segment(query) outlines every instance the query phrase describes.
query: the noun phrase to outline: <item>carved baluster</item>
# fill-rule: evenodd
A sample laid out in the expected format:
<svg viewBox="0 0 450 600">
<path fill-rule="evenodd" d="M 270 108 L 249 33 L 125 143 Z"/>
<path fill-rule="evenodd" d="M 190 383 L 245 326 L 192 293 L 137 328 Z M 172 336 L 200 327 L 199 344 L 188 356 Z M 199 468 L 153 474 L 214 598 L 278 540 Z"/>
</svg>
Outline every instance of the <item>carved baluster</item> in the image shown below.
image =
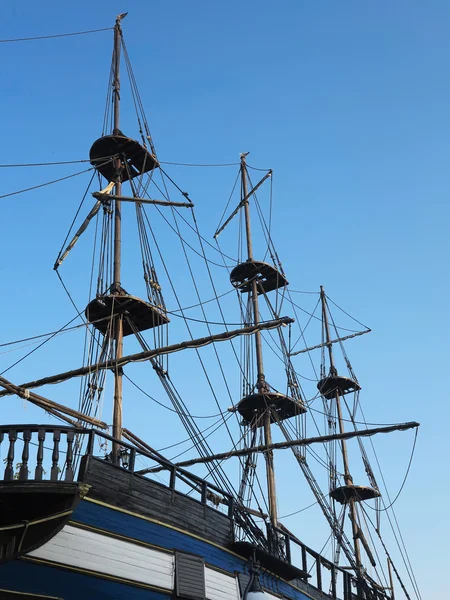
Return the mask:
<svg viewBox="0 0 450 600">
<path fill-rule="evenodd" d="M 31 437 L 31 430 L 24 430 L 23 435 L 24 444 L 22 454 L 22 460 L 19 473 L 19 479 L 23 481 L 24 480 L 28 480 L 28 468 L 29 452 L 29 448 Z"/>
<path fill-rule="evenodd" d="M 46 433 L 44 429 L 38 429 L 38 440 L 37 459 L 37 463 L 35 471 L 35 481 L 41 481 L 43 477 L 44 470 L 42 465 L 44 456 L 44 445 Z"/>
<path fill-rule="evenodd" d="M 58 465 L 59 459 L 59 450 L 60 434 L 60 430 L 55 430 L 53 434 L 53 441 L 54 443 L 53 448 L 52 457 L 51 478 L 50 476 L 51 481 L 58 481 L 59 469 Z"/>
<path fill-rule="evenodd" d="M 9 447 L 7 456 L 5 472 L 4 477 L 5 481 L 10 481 L 14 479 L 14 461 L 15 443 L 17 439 L 17 432 L 14 430 L 9 430 Z"/>
<path fill-rule="evenodd" d="M 67 449 L 66 462 L 65 481 L 72 482 L 74 478 L 73 463 L 73 449 L 74 431 L 67 431 Z"/>
</svg>

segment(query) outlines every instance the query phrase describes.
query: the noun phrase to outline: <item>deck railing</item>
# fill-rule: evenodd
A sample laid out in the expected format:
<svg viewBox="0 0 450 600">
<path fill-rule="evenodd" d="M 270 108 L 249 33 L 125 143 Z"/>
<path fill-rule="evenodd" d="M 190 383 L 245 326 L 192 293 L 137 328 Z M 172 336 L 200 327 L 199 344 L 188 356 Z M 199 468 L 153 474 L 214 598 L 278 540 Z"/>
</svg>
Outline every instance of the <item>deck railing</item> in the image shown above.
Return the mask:
<svg viewBox="0 0 450 600">
<path fill-rule="evenodd" d="M 293 554 L 300 554 L 300 560 L 298 565 L 305 573 L 314 574 L 314 587 L 333 599 L 352 600 L 366 599 L 371 600 L 389 600 L 390 598 L 384 590 L 378 590 L 364 583 L 362 589 L 361 584 L 353 574 L 345 569 L 336 565 L 326 558 L 306 545 L 289 531 L 277 528 L 276 533 L 283 542 L 285 556 L 287 561 L 294 565 L 297 561 L 293 558 Z"/>
<path fill-rule="evenodd" d="M 95 456 L 96 440 L 105 445 L 117 442 L 112 436 L 97 430 L 66 426 L 20 425 L 0 426 L 0 445 L 8 444 L 4 461 L 5 467 L 3 477 L 3 481 L 41 481 L 46 480 L 71 482 L 78 478 L 80 461 L 83 456 Z M 218 487 L 146 450 L 139 449 L 134 445 L 122 440 L 120 442 L 121 453 L 119 466 L 129 472 L 134 474 L 137 457 L 155 462 L 161 469 L 169 473 L 168 487 L 175 492 L 182 484 L 205 505 L 209 499 L 220 497 L 222 506 L 226 505 L 228 516 L 232 517 L 234 508 L 233 497 Z M 110 454 L 105 454 L 101 457 L 105 460 L 112 460 Z"/>
</svg>

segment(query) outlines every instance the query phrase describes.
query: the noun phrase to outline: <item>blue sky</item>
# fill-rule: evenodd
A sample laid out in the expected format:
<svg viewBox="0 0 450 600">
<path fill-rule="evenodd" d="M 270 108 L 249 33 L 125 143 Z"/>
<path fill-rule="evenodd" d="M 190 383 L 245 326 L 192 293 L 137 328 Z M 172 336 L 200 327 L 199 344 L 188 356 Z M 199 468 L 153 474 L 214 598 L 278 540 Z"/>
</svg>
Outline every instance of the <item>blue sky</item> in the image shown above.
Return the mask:
<svg viewBox="0 0 450 600">
<path fill-rule="evenodd" d="M 448 256 L 450 121 L 450 3 L 442 1 L 338 2 L 296 0 L 247 2 L 115 1 L 39 2 L 4 3 L 0 38 L 5 39 L 101 28 L 113 25 L 116 13 L 130 11 L 124 23 L 125 37 L 160 160 L 193 163 L 236 163 L 240 152 L 250 151 L 249 162 L 254 166 L 273 169 L 275 208 L 273 234 L 281 261 L 295 290 L 317 290 L 322 283 L 336 302 L 372 328 L 374 333 L 348 345 L 348 350 L 365 392 L 364 399 L 369 420 L 387 422 L 417 420 L 422 423 L 410 478 L 396 506 L 423 594 L 437 598 L 448 587 L 442 577 L 448 562 L 448 428 L 445 417 L 450 395 L 440 379 L 448 370 L 449 305 Z M 91 142 L 100 134 L 111 47 L 110 31 L 91 35 L 34 42 L 0 44 L 2 63 L 2 139 L 1 164 L 86 159 Z M 54 329 L 73 316 L 51 268 L 86 183 L 75 180 L 3 200 L 0 271 L 4 288 L 2 304 L 8 317 L 1 337 L 5 340 Z M 196 198 L 201 226 L 212 235 L 226 202 L 235 172 L 175 170 L 176 176 Z M 78 165 L 53 169 L 2 169 L 2 194 L 77 171 Z M 403 476 L 412 442 L 410 434 L 394 434 L 386 455 L 394 492 Z M 26 420 L 12 400 L 5 400 L 4 421 Z M 10 371 L 14 381 L 26 379 L 25 370 Z M 50 316 L 40 312 L 50 300 L 55 305 Z M 124 114 L 124 129 L 131 130 L 133 118 Z M 31 316 L 36 308 L 40 319 Z"/>
</svg>

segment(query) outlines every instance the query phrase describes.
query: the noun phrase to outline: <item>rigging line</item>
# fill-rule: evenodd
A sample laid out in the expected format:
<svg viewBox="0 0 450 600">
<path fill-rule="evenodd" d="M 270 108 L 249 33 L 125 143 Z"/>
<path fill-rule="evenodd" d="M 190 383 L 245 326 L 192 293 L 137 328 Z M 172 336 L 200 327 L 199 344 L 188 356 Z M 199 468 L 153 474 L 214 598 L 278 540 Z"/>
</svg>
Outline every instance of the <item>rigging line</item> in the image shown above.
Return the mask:
<svg viewBox="0 0 450 600">
<path fill-rule="evenodd" d="M 358 421 L 349 419 L 345 419 L 343 416 L 342 419 L 344 422 L 357 424 L 361 425 L 380 426 L 390 426 L 395 425 L 392 423 L 371 423 L 364 421 Z M 328 413 L 315 409 L 310 406 L 308 406 L 308 411 L 312 411 L 326 416 L 327 417 L 329 416 Z M 320 394 L 317 394 L 313 399 L 317 398 Z M 307 403 L 310 402 L 308 399 Z"/>
<path fill-rule="evenodd" d="M 211 243 L 204 237 L 199 234 L 192 226 L 182 214 L 179 210 L 175 208 L 174 210 L 175 210 L 180 218 L 187 224 L 189 228 L 193 230 L 201 239 L 204 242 L 216 252 L 218 252 L 231 261 L 232 261 L 237 264 L 238 261 L 232 257 L 224 253 L 223 253 Z M 210 259 L 206 259 L 213 264 L 217 264 L 210 260 Z M 231 269 L 231 264 L 230 266 L 226 266 Z M 222 268 L 222 265 L 218 265 L 221 266 Z"/>
<path fill-rule="evenodd" d="M 180 312 L 181 309 L 173 312 L 171 311 L 166 311 L 167 313 L 182 319 L 185 320 L 191 321 L 208 325 L 223 325 L 226 327 L 231 326 L 235 326 L 237 327 L 242 325 L 241 321 L 240 323 L 232 323 L 223 321 L 221 322 L 210 321 L 201 319 L 190 318 L 186 316 L 178 314 L 175 314 L 175 312 Z M 261 320 L 261 324 L 272 321 L 270 319 L 268 320 Z M 200 303 L 196 306 L 201 306 L 206 303 Z M 235 290 L 230 290 L 233 291 Z"/>
<path fill-rule="evenodd" d="M 368 507 L 374 510 L 381 512 L 387 511 L 389 509 L 393 506 L 399 497 L 406 483 L 409 474 L 413 459 L 415 451 L 418 434 L 418 429 L 416 429 L 411 453 L 408 465 L 403 481 L 399 490 L 393 501 L 389 505 L 379 509 L 374 508 L 367 504 Z"/>
<path fill-rule="evenodd" d="M 50 39 L 73 36 L 90 34 L 95 33 L 113 30 L 113 26 L 105 28 L 90 30 L 74 32 L 41 36 L 28 37 L 20 38 L 0 39 L 0 43 L 7 43 L 27 41 L 33 41 L 37 40 Z"/>
<path fill-rule="evenodd" d="M 205 440 L 223 426 L 224 426 L 227 420 L 231 418 L 231 412 L 224 420 L 221 418 L 209 427 L 212 427 L 218 423 L 218 426 L 205 436 L 203 436 L 203 432 L 198 432 L 202 434 L 202 441 Z M 188 452 L 193 449 L 195 449 L 200 453 L 195 443 L 185 450 L 174 456 L 169 459 L 170 462 L 172 462 L 177 458 Z M 212 466 L 211 470 L 208 469 L 210 476 L 214 479 L 213 475 L 215 470 L 221 469 L 221 463 Z"/>
<path fill-rule="evenodd" d="M 178 305 L 181 310 L 181 304 L 163 257 L 146 212 L 142 211 L 145 217 L 155 244 L 171 288 Z M 220 469 L 219 474 L 211 474 L 216 483 L 219 485 L 218 481 L 220 480 L 225 488 L 234 492 L 234 490 L 230 480 L 226 476 L 224 472 Z M 196 352 L 197 356 L 209 385 L 213 396 L 215 396 L 215 392 L 205 367 L 198 350 Z M 196 445 L 200 443 L 203 448 L 197 448 L 200 455 L 206 450 L 211 450 L 205 442 L 197 429 L 194 433 L 198 436 L 200 442 L 196 441 Z M 190 431 L 194 426 L 194 424 L 182 417 L 182 421 L 188 433 L 193 433 Z M 191 339 L 193 338 L 191 330 L 188 323 L 185 323 Z M 183 241 L 181 237 L 180 238 L 183 248 Z M 164 186 L 166 182 L 163 180 Z"/>
<path fill-rule="evenodd" d="M 192 230 L 209 246 L 217 252 L 221 252 L 213 245 L 207 239 L 200 235 L 181 213 L 178 209 L 174 209 L 178 215 L 188 226 Z M 189 197 L 187 193 L 182 191 L 181 189 L 169 175 L 162 169 L 160 169 L 162 175 L 168 178 L 171 183 L 175 186 L 180 193 L 190 201 L 192 202 Z M 228 259 L 234 262 L 238 262 L 234 258 L 224 254 Z M 167 188 L 163 178 L 163 182 L 167 192 Z M 158 189 L 160 188 L 153 182 Z"/>
<path fill-rule="evenodd" d="M 60 249 L 57 260 L 55 265 L 61 257 L 65 247 L 68 239 L 71 233 L 77 218 L 83 205 L 91 185 L 95 177 L 96 171 L 95 173 L 95 169 L 90 180 L 77 210 L 70 226 L 68 232 Z"/>
<path fill-rule="evenodd" d="M 40 184 L 27 188 L 26 188 L 12 192 L 6 194 L 0 195 L 0 199 L 16 195 L 37 189 L 57 183 L 77 176 L 88 172 L 93 170 L 95 168 L 93 167 L 70 175 L 61 178 Z"/>
<path fill-rule="evenodd" d="M 396 575 L 401 586 L 404 592 L 407 599 L 410 600 L 410 597 L 401 578 L 400 577 L 398 572 L 393 562 L 385 544 L 383 540 L 379 530 L 370 518 L 369 514 L 365 512 L 364 506 L 361 506 L 362 509 L 378 536 L 385 552 L 393 567 Z M 420 592 L 416 583 L 416 588 L 413 583 L 414 592 L 417 598 L 421 598 Z M 411 576 L 407 570 L 408 574 L 411 580 Z M 402 554 L 403 561 L 404 558 Z"/>
<path fill-rule="evenodd" d="M 312 291 L 303 291 L 290 289 L 291 294 L 292 293 L 305 294 L 316 295 L 320 295 L 320 292 Z"/>
<path fill-rule="evenodd" d="M 399 550 L 408 575 L 417 598 L 421 598 L 421 596 L 417 582 L 406 547 L 397 519 L 394 508 L 391 508 L 392 515 L 398 530 L 399 537 L 402 543 L 403 551 L 388 511 L 386 511 L 386 515 Z M 390 496 L 377 454 L 372 439 L 370 441 L 377 465 L 381 476 L 388 500 L 391 501 Z M 381 540 L 381 535 L 377 529 L 375 528 Z M 359 407 L 364 418 L 362 407 Z M 380 500 L 384 503 L 383 496 Z"/>
<path fill-rule="evenodd" d="M 58 334 L 62 332 L 67 325 L 69 325 L 81 315 L 78 314 L 56 332 L 39 344 L 39 345 L 12 364 L 0 373 L 0 375 L 3 375 L 15 366 L 20 363 L 28 357 L 35 352 Z"/>
<path fill-rule="evenodd" d="M 378 549 L 375 544 L 372 533 L 369 527 L 367 522 L 367 518 L 364 510 L 361 510 L 362 516 L 364 520 L 364 524 L 372 545 L 371 549 L 375 554 L 377 562 L 380 567 L 382 575 L 384 579 L 384 584 L 387 589 L 389 586 L 385 569 L 382 565 L 380 557 L 378 551 Z M 374 569 L 380 582 L 382 579 L 375 565 Z M 361 524 L 361 518 L 360 521 Z"/>
<path fill-rule="evenodd" d="M 306 314 L 310 316 L 311 316 L 311 313 L 310 313 L 297 304 L 289 297 L 288 303 L 289 302 L 294 306 Z M 353 333 L 358 332 L 358 330 L 356 330 L 345 328 L 341 326 L 335 326 L 335 327 L 340 330 L 347 331 Z M 321 318 L 314 315 L 312 315 L 316 320 L 321 321 L 323 320 Z M 367 327 L 365 325 L 361 324 L 363 327 Z"/>
<path fill-rule="evenodd" d="M 325 293 L 326 298 L 340 310 L 346 315 L 360 325 L 366 328 L 367 329 L 369 329 L 369 327 L 368 327 L 359 321 L 348 313 L 343 309 L 336 303 L 327 295 Z"/>
<path fill-rule="evenodd" d="M 233 398 L 229 388 L 228 383 L 216 346 L 214 344 L 214 351 L 221 374 L 231 402 L 233 402 Z M 183 251 L 192 280 L 198 300 L 201 301 L 200 294 L 194 274 L 185 249 L 184 244 L 182 244 Z M 223 417 L 224 424 L 226 428 L 231 441 L 234 445 L 234 441 L 231 433 L 226 423 L 226 419 Z M 215 293 L 215 289 L 212 277 L 206 259 L 205 264 Z M 218 399 L 212 388 L 212 390 L 214 399 L 219 410 L 221 410 Z M 206 320 L 206 315 L 203 305 L 201 308 L 203 316 Z M 203 244 L 201 244 L 204 260 L 206 257 L 204 253 Z M 208 334 L 212 334 L 208 324 L 207 323 Z M 175 216 L 175 221 L 178 231 L 179 229 L 178 223 Z"/>
<path fill-rule="evenodd" d="M 252 166 L 247 163 L 246 162 L 246 166 L 251 169 L 254 170 L 258 171 L 267 172 L 271 171 L 271 169 L 267 169 L 257 168 Z"/>
<path fill-rule="evenodd" d="M 178 414 L 182 412 L 172 408 L 159 401 L 153 397 L 149 394 L 137 384 L 128 376 L 124 372 L 124 377 L 142 393 L 154 402 L 166 409 L 170 411 Z M 221 412 L 213 415 L 193 415 L 189 413 L 190 417 L 199 419 L 204 418 L 211 418 L 222 417 L 224 413 Z M 186 414 L 188 413 L 183 413 Z"/>
<path fill-rule="evenodd" d="M 193 167 L 223 167 L 238 166 L 241 164 L 239 163 L 229 163 L 207 164 L 185 163 L 172 162 L 164 161 L 159 161 L 159 164 L 163 164 L 176 166 Z"/>
<path fill-rule="evenodd" d="M 6 164 L 0 164 L 0 168 L 21 168 L 32 167 L 51 166 L 66 165 L 73 164 L 86 163 L 90 163 L 90 159 L 81 159 L 83 160 L 65 161 L 50 162 L 34 163 L 28 163 Z M 103 158 L 109 158 L 108 156 Z"/>
<path fill-rule="evenodd" d="M 327 471 L 329 471 L 329 465 L 321 458 L 319 454 L 310 447 L 305 447 L 305 451 L 310 454 L 313 459 L 322 467 Z M 288 424 L 291 431 L 296 436 L 298 436 L 299 432 L 292 424 Z M 326 452 L 329 461 L 330 459 L 327 451 Z M 326 443 L 323 443 L 324 448 L 326 448 Z M 319 433 L 320 433 L 319 429 L 316 427 Z M 342 475 L 342 472 L 337 474 Z M 298 437 L 303 437 L 302 435 Z"/>
<path fill-rule="evenodd" d="M 215 295 L 215 299 L 224 325 L 227 330 L 229 324 L 226 323 L 224 313 L 217 293 L 216 288 L 212 274 L 206 257 L 206 253 L 203 244 L 203 239 L 199 231 L 198 225 L 194 210 L 191 214 L 195 226 L 195 230 L 197 234 L 199 241 L 200 247 L 202 251 L 205 264 L 213 291 Z M 245 379 L 245 375 L 242 371 L 242 368 L 233 343 L 231 340 L 231 347 L 236 360 L 237 364 L 240 368 L 242 374 Z M 201 306 L 202 313 L 205 317 L 204 302 Z M 234 404 L 232 394 L 229 392 L 230 401 Z M 228 385 L 225 379 L 225 384 L 228 391 Z M 219 360 L 219 365 L 222 372 L 222 367 Z"/>
<path fill-rule="evenodd" d="M 307 347 L 305 336 L 305 332 L 311 322 L 320 302 L 320 298 L 319 298 L 313 310 L 313 312 L 310 316 L 305 326 L 302 328 L 299 322 L 300 333 L 301 331 L 300 335 L 290 349 L 290 356 L 292 356 L 293 352 L 292 352 L 295 348 L 295 347 L 302 338 L 305 344 L 305 347 Z M 288 302 L 290 301 L 288 297 Z"/>
<path fill-rule="evenodd" d="M 158 211 L 160 215 L 166 223 L 179 238 L 196 254 L 200 257 L 204 258 L 202 254 L 189 244 L 173 226 L 169 221 L 164 215 L 163 213 L 157 205 L 155 205 L 156 210 Z M 205 259 L 210 263 L 221 268 L 228 267 L 227 265 L 222 265 L 213 261 L 210 259 Z M 152 183 L 157 187 L 158 191 L 163 194 L 162 190 L 159 187 L 153 179 Z M 178 214 L 184 221 L 185 219 L 179 212 Z M 225 255 L 223 255 L 233 261 L 234 259 Z M 216 252 L 221 252 L 213 247 Z M 194 228 L 188 223 L 189 227 Z M 146 195 L 150 198 L 149 194 Z M 210 246 L 209 242 L 207 242 Z"/>
<path fill-rule="evenodd" d="M 175 309 L 169 312 L 172 314 L 179 312 L 188 310 L 216 301 L 216 300 L 235 292 L 235 291 L 234 287 L 228 291 L 216 296 L 216 297 L 210 299 L 187 307 L 184 307 L 180 309 Z"/>
<path fill-rule="evenodd" d="M 301 509 L 294 512 L 290 513 L 286 515 L 280 516 L 279 519 L 284 519 L 298 514 L 305 511 L 310 508 L 318 504 L 318 503 L 316 500 L 315 502 Z"/>
<path fill-rule="evenodd" d="M 0 348 L 1 347 L 9 346 L 28 341 L 36 340 L 45 337 L 53 336 L 58 334 L 67 332 L 87 326 L 85 323 L 82 323 L 71 327 L 67 327 L 62 330 L 61 329 L 43 334 L 33 336 L 19 340 L 17 340 L 0 344 Z"/>
<path fill-rule="evenodd" d="M 304 338 L 304 334 L 302 329 L 300 326 L 300 321 L 297 314 L 296 307 L 303 311 L 303 309 L 295 303 L 293 301 L 290 294 L 289 287 L 287 291 L 288 301 L 293 306 L 294 314 L 299 324 L 301 334 L 304 340 L 305 345 L 306 347 L 306 339 Z M 315 366 L 310 353 L 308 353 L 309 360 L 312 367 L 313 372 L 317 380 L 319 379 L 317 373 Z M 322 322 L 322 320 L 315 316 L 314 312 L 316 311 L 318 304 L 317 302 L 313 313 L 309 313 L 310 319 L 314 318 Z M 309 325 L 309 320 L 308 323 Z"/>
<path fill-rule="evenodd" d="M 183 440 L 162 448 L 157 449 L 158 452 L 162 452 L 166 450 L 170 449 L 185 443 L 187 442 L 191 442 L 192 441 L 192 437 L 190 435 L 189 437 Z M 222 418 L 221 418 L 216 421 L 204 429 L 199 431 L 201 435 L 202 435 L 220 422 L 222 422 Z M 190 449 L 194 448 L 192 446 Z"/>
<path fill-rule="evenodd" d="M 216 230 L 219 229 L 222 224 L 224 218 L 226 213 L 227 213 L 228 207 L 234 194 L 235 189 L 238 181 L 240 177 L 240 171 L 239 169 L 233 186 L 226 205 L 223 212 Z"/>
</svg>

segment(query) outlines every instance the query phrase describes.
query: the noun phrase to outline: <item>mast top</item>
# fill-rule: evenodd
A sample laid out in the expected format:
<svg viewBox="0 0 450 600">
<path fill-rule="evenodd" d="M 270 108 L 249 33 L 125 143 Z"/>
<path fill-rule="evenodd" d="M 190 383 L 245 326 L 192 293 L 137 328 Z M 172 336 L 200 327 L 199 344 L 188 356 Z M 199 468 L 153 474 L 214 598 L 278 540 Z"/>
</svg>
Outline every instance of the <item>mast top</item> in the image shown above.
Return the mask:
<svg viewBox="0 0 450 600">
<path fill-rule="evenodd" d="M 128 15 L 128 12 L 126 12 L 119 14 L 116 18 L 116 26 L 120 27 L 120 24 L 123 19 Z"/>
</svg>

